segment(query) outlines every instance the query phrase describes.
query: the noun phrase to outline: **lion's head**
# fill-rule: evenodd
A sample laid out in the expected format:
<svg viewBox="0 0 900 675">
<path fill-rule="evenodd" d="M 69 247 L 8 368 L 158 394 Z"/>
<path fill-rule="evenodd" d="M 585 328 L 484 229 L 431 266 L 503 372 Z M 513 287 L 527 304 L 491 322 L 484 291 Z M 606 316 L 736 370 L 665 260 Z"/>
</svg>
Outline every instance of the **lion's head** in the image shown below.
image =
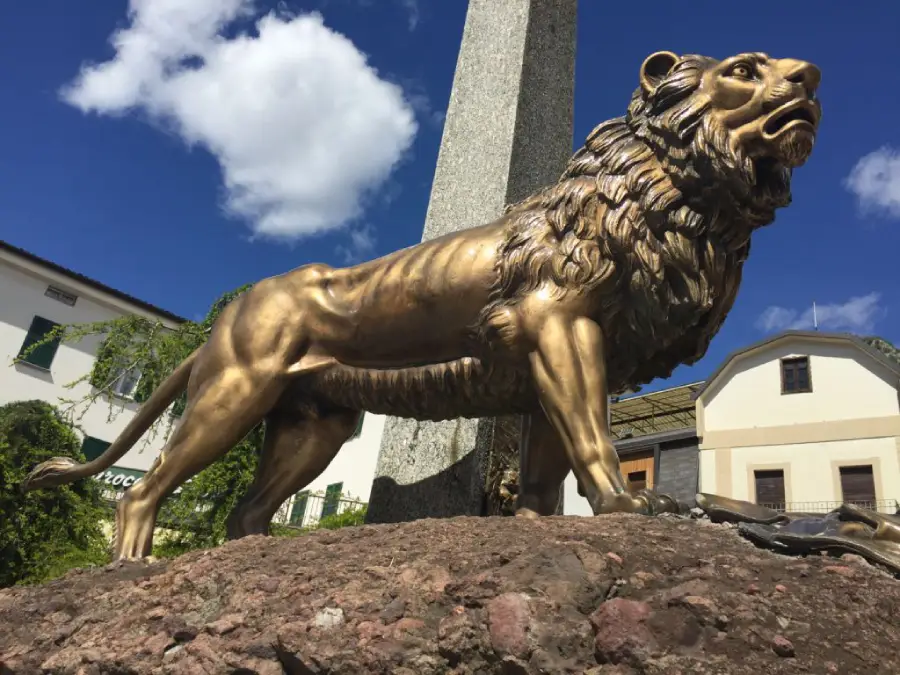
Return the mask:
<svg viewBox="0 0 900 675">
<path fill-rule="evenodd" d="M 657 52 L 646 59 L 640 69 L 640 85 L 633 95 L 626 119 L 635 134 L 654 148 L 680 190 L 690 190 L 692 182 L 699 181 L 730 190 L 743 200 L 760 201 L 759 206 L 775 208 L 786 205 L 790 199 L 790 170 L 804 163 L 811 154 L 822 110 L 815 94 L 821 75 L 817 67 L 807 62 L 793 59 L 774 59 L 763 53 L 744 53 L 721 60 L 695 55 L 678 56 L 670 52 Z"/>
<path fill-rule="evenodd" d="M 810 63 L 792 59 L 774 59 L 756 52 L 723 59 L 659 52 L 645 59 L 626 116 L 600 123 L 569 162 L 559 182 L 507 208 L 506 239 L 498 259 L 496 286 L 477 328 L 487 343 L 514 334 L 515 320 L 511 307 L 530 290 L 545 286 L 550 298 L 571 294 L 590 295 L 616 358 L 608 373 L 610 386 L 635 386 L 669 374 L 677 364 L 701 357 L 734 302 L 753 231 L 774 220 L 776 210 L 791 203 L 791 171 L 805 162 L 811 153 L 822 110 L 815 96 L 821 73 Z"/>
</svg>

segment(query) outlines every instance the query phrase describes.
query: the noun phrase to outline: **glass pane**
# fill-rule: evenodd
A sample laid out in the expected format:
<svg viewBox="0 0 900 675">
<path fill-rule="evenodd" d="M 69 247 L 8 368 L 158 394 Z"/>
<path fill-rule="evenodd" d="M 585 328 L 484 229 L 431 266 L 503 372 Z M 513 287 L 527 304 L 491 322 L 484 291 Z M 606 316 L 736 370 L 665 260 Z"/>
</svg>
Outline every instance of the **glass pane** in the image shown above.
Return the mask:
<svg viewBox="0 0 900 675">
<path fill-rule="evenodd" d="M 790 366 L 786 366 L 784 370 L 784 387 L 786 391 L 791 391 L 795 389 L 795 375 L 794 370 Z"/>
<path fill-rule="evenodd" d="M 141 375 L 140 369 L 132 368 L 122 373 L 117 379 L 112 388 L 114 392 L 122 396 L 127 397 L 132 396 L 134 393 Z"/>
</svg>

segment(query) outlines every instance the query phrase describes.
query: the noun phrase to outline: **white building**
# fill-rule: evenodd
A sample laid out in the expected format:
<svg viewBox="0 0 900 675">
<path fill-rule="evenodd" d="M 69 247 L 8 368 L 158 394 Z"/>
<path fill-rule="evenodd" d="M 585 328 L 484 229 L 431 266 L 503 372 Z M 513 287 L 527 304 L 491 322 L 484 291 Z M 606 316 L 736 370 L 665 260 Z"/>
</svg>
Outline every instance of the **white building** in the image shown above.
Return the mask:
<svg viewBox="0 0 900 675">
<path fill-rule="evenodd" d="M 92 386 L 85 381 L 70 389 L 64 387 L 90 372 L 101 340 L 99 336 L 88 338 L 78 343 L 66 343 L 39 348 L 24 362 L 14 362 L 25 347 L 37 341 L 56 325 L 105 321 L 126 315 L 139 315 L 173 329 L 185 319 L 4 242 L 0 242 L 0 405 L 16 401 L 40 399 L 66 409 L 61 399 L 80 400 L 92 393 Z M 384 423 L 384 417 L 366 414 L 360 434 L 348 442 L 325 472 L 306 489 L 312 493 L 342 494 L 347 498 L 364 502 L 369 499 Z M 102 396 L 90 407 L 74 409 L 83 437 L 83 449 L 89 458 L 99 455 L 122 431 L 140 407 L 130 397 L 137 385 L 139 373 L 132 373 L 117 384 L 122 395 L 111 401 Z M 149 468 L 164 443 L 164 433 L 146 434 L 114 467 L 98 477 L 118 492 L 130 485 Z M 307 523 L 318 519 L 323 504 L 320 498 L 308 501 L 303 519 Z"/>
<path fill-rule="evenodd" d="M 893 513 L 900 498 L 900 365 L 853 335 L 789 331 L 732 353 L 707 381 L 697 398 L 697 432 L 700 439 L 700 491 L 797 511 L 826 511 L 846 500 Z"/>
</svg>

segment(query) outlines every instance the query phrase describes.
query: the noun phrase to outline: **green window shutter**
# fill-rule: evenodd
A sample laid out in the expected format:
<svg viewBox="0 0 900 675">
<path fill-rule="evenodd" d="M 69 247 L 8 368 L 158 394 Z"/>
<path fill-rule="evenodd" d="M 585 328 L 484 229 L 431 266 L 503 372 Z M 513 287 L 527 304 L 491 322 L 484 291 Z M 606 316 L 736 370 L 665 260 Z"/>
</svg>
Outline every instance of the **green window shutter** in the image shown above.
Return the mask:
<svg viewBox="0 0 900 675">
<path fill-rule="evenodd" d="M 308 501 L 309 493 L 307 490 L 296 494 L 289 517 L 289 524 L 299 526 L 303 525 L 304 518 L 306 511 Z"/>
<path fill-rule="evenodd" d="M 326 486 L 321 517 L 325 517 L 336 514 L 340 499 L 343 483 L 341 482 Z"/>
<path fill-rule="evenodd" d="M 83 441 L 81 449 L 87 460 L 88 461 L 92 461 L 101 455 L 110 445 L 110 443 L 90 436 L 86 436 Z"/>
<path fill-rule="evenodd" d="M 59 325 L 51 321 L 35 315 L 32 321 L 25 340 L 17 356 L 23 361 L 43 369 L 49 370 L 61 341 L 59 337 L 42 345 L 23 358 L 22 354 L 31 346 L 41 341 L 51 331 Z"/>
<path fill-rule="evenodd" d="M 362 431 L 364 421 L 365 413 L 361 413 L 359 419 L 358 424 L 354 432 L 351 436 L 349 440 L 351 440 L 360 436 Z"/>
</svg>

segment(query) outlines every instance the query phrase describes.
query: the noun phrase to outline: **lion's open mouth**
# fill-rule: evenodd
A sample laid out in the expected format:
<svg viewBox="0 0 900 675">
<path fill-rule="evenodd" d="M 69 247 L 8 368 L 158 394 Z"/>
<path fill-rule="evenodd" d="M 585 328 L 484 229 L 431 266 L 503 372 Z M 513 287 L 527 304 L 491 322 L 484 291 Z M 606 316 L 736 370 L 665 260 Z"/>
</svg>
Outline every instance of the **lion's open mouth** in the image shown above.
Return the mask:
<svg viewBox="0 0 900 675">
<path fill-rule="evenodd" d="M 807 101 L 795 101 L 782 107 L 770 114 L 763 127 L 764 136 L 772 138 L 789 129 L 805 126 L 812 132 L 817 128 L 818 116 L 812 103 Z"/>
</svg>

